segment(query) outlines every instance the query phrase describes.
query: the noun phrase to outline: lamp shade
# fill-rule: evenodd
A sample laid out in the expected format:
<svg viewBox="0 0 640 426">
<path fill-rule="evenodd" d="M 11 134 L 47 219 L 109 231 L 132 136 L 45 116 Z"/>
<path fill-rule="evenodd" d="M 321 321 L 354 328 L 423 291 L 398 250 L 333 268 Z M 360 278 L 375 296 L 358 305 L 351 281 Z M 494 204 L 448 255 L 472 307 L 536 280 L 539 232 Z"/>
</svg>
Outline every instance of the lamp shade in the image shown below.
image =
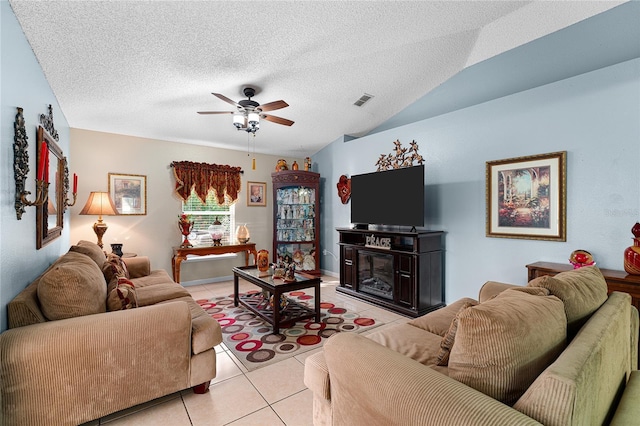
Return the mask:
<svg viewBox="0 0 640 426">
<path fill-rule="evenodd" d="M 99 215 L 100 217 L 103 215 L 116 215 L 118 214 L 115 206 L 108 192 L 91 192 L 87 201 L 85 205 L 79 214 L 82 215 Z"/>
</svg>

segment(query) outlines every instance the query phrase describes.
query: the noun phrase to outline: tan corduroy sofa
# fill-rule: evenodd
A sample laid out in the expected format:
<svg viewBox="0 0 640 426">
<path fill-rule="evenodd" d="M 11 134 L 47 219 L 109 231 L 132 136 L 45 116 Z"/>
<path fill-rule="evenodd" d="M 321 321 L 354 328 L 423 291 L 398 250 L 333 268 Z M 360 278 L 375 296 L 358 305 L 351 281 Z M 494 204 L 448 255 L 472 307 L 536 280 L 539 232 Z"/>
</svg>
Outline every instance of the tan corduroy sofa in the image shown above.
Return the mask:
<svg viewBox="0 0 640 426">
<path fill-rule="evenodd" d="M 216 374 L 216 356 L 214 348 L 222 339 L 220 325 L 200 307 L 183 287 L 175 283 L 164 270 L 151 270 L 149 259 L 141 256 L 121 260 L 111 254 L 108 260 L 104 252 L 94 243 L 81 241 L 53 263 L 46 271 L 8 304 L 9 329 L 0 335 L 1 425 L 76 425 L 174 392 L 193 387 L 195 392 L 206 392 L 210 381 Z"/>
<path fill-rule="evenodd" d="M 625 417 L 620 411 L 640 405 L 629 400 L 639 394 L 637 381 L 627 397 L 627 404 L 618 404 L 632 372 L 637 369 L 638 343 L 638 312 L 631 304 L 629 294 L 614 292 L 608 296 L 606 283 L 597 267 L 593 266 L 531 281 L 526 287 L 490 282 L 482 287 L 478 301 L 467 298 L 404 324 L 387 327 L 365 337 L 352 333 L 339 333 L 328 340 L 321 352 L 306 358 L 304 382 L 313 393 L 314 425 L 321 425 L 547 425 L 607 425 L 614 417 L 640 419 L 637 414 Z"/>
</svg>

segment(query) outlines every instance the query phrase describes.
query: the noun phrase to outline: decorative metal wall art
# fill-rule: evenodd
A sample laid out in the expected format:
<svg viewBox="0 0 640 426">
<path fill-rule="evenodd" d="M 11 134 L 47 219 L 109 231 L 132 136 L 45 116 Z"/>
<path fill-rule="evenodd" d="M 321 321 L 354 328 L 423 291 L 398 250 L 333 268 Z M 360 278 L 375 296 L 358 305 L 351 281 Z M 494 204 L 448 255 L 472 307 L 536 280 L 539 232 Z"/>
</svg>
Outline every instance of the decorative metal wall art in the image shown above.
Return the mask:
<svg viewBox="0 0 640 426">
<path fill-rule="evenodd" d="M 26 197 L 32 193 L 25 190 L 25 181 L 29 172 L 28 136 L 26 134 L 25 123 L 23 115 L 23 108 L 17 107 L 17 113 L 15 117 L 14 128 L 14 175 L 16 187 L 15 204 L 17 219 L 21 220 L 26 206 L 40 206 L 45 203 L 49 184 L 43 180 L 41 175 L 40 179 L 36 179 L 36 199 L 30 202 Z"/>
<path fill-rule="evenodd" d="M 400 141 L 397 140 L 393 143 L 395 147 L 394 151 L 386 155 L 381 153 L 381 155 L 376 163 L 377 171 L 382 171 L 390 169 L 395 169 L 413 166 L 415 161 L 419 165 L 423 164 L 424 158 L 418 154 L 418 144 L 413 140 L 410 144 L 410 148 L 403 148 Z"/>
</svg>

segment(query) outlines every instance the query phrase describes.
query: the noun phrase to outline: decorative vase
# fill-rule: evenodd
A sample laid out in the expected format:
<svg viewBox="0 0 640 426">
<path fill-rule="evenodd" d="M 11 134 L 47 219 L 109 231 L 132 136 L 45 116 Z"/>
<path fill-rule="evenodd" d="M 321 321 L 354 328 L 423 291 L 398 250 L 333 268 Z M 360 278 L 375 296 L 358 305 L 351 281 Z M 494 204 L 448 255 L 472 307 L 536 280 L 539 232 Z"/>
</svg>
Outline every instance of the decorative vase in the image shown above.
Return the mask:
<svg viewBox="0 0 640 426">
<path fill-rule="evenodd" d="M 183 236 L 183 241 L 180 247 L 185 248 L 193 247 L 193 246 L 188 239 L 188 236 L 191 232 L 194 226 L 194 222 L 190 221 L 186 215 L 182 214 L 179 218 L 178 224 L 178 228 Z"/>
<path fill-rule="evenodd" d="M 632 228 L 631 231 L 634 236 L 634 245 L 629 247 L 625 249 L 624 254 L 624 267 L 625 271 L 629 274 L 636 275 L 640 275 L 640 223 L 636 223 Z"/>
<path fill-rule="evenodd" d="M 279 310 L 281 311 L 285 309 L 288 303 L 288 301 L 287 297 L 283 294 L 280 297 L 279 306 Z M 272 309 L 275 309 L 274 304 L 274 295 L 271 295 L 269 299 L 269 304 Z"/>
<path fill-rule="evenodd" d="M 224 235 L 224 227 L 216 216 L 214 223 L 208 227 L 208 231 L 210 234 L 213 241 L 213 246 L 220 246 L 222 245 L 221 241 Z"/>
<path fill-rule="evenodd" d="M 286 160 L 284 159 L 279 159 L 277 162 L 275 169 L 276 172 L 278 172 L 282 170 L 288 170 L 288 166 Z"/>
<path fill-rule="evenodd" d="M 120 257 L 124 256 L 123 255 L 122 249 L 123 245 L 122 243 L 113 243 L 112 245 L 111 243 L 112 253 Z"/>
<path fill-rule="evenodd" d="M 236 237 L 239 243 L 244 244 L 246 244 L 250 239 L 250 234 L 248 229 L 247 226 L 243 224 L 244 225 L 239 225 L 236 230 Z"/>
<path fill-rule="evenodd" d="M 299 168 L 298 163 L 295 161 L 294 161 L 291 167 L 292 170 L 298 170 Z"/>
<path fill-rule="evenodd" d="M 269 253 L 267 250 L 263 249 L 258 251 L 257 260 L 258 269 L 263 272 L 268 270 L 269 268 Z"/>
<path fill-rule="evenodd" d="M 596 265 L 592 255 L 588 251 L 579 249 L 580 250 L 575 250 L 570 254 L 569 262 L 573 265 L 574 269 L 578 269 L 582 267 L 587 266 Z"/>
</svg>

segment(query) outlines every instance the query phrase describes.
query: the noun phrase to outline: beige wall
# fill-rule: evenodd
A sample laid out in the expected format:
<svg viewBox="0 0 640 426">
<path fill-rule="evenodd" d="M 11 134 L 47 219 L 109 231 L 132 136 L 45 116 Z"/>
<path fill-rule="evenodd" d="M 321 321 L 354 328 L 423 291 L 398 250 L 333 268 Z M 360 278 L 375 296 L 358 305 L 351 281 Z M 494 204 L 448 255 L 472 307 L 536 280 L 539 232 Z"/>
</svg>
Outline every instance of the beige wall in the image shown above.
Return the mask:
<svg viewBox="0 0 640 426">
<path fill-rule="evenodd" d="M 267 155 L 255 154 L 257 165 L 256 170 L 251 170 L 251 157 L 245 152 L 76 129 L 70 129 L 70 174 L 77 173 L 79 178 L 78 201 L 70 210 L 70 240 L 72 244 L 82 239 L 93 241 L 97 240 L 92 227 L 98 217 L 78 215 L 91 191 L 108 191 L 108 173 L 147 175 L 147 216 L 108 216 L 102 217 L 109 227 L 103 238 L 104 248 L 107 252 L 111 251 L 109 244 L 117 242 L 124 244 L 123 251 L 150 256 L 152 269 L 165 269 L 171 274 L 172 247 L 179 245 L 182 237 L 177 227 L 178 216 L 181 212 L 181 202 L 174 192 L 175 181 L 170 163 L 174 161 L 191 161 L 240 166 L 244 172 L 242 176 L 242 190 L 236 204 L 236 223 L 246 223 L 251 233 L 251 241 L 256 243 L 256 248 L 272 251 L 272 232 L 273 214 L 271 174 L 279 157 Z M 241 253 L 235 259 L 198 262 L 183 262 L 181 270 L 181 282 L 186 283 L 231 276 L 231 266 L 244 265 L 244 257 Z M 247 207 L 246 181 L 267 182 L 267 207 Z M 286 158 L 289 165 L 295 160 L 302 165 L 302 159 Z"/>
</svg>

